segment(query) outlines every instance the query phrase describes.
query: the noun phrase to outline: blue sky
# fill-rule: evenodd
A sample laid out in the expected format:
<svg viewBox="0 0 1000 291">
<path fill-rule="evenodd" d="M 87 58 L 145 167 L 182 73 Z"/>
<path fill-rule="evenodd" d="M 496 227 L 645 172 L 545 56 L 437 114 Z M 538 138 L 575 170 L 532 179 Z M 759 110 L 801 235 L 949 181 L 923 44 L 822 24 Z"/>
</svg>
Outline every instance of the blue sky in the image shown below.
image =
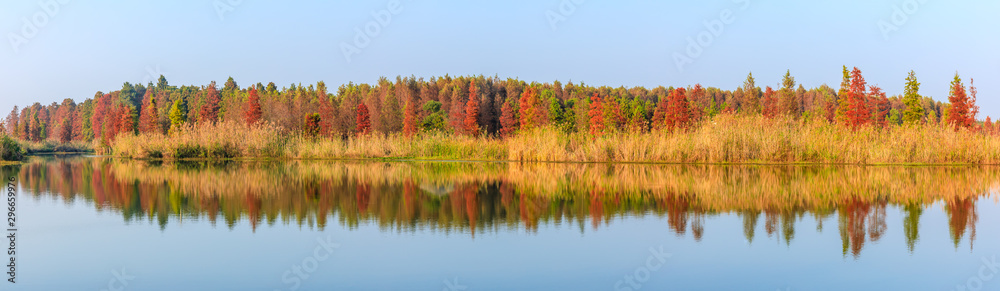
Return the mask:
<svg viewBox="0 0 1000 291">
<path fill-rule="evenodd" d="M 894 1 L 765 1 L 761 0 L 685 1 L 608 1 L 586 0 L 499 1 L 440 1 L 400 0 L 394 14 L 388 10 L 392 1 L 109 1 L 97 3 L 69 0 L 37 1 L 6 1 L 0 11 L 0 29 L 6 41 L 0 45 L 0 109 L 4 116 L 12 106 L 74 98 L 81 101 L 99 91 L 119 90 L 123 82 L 144 83 L 162 72 L 173 85 L 223 82 L 230 75 L 241 85 L 273 81 L 281 87 L 293 83 L 313 83 L 321 80 L 334 87 L 347 82 L 374 82 L 381 76 L 495 75 L 544 82 L 556 80 L 615 86 L 685 86 L 697 83 L 731 90 L 741 85 L 748 72 L 752 70 L 759 86 L 776 85 L 787 69 L 804 86 L 839 85 L 842 65 L 860 67 L 869 83 L 878 84 L 890 94 L 901 94 L 906 72 L 914 69 L 922 84 L 921 93 L 939 100 L 947 98 L 948 85 L 957 70 L 965 80 L 976 78 L 982 115 L 1000 116 L 1000 101 L 995 100 L 1000 73 L 999 1 L 898 0 Z M 356 45 L 357 30 L 364 31 L 374 32 L 365 47 Z M 688 54 L 689 38 L 696 43 L 702 34 L 701 53 Z M 359 48 L 348 61 L 341 49 L 344 44 Z M 674 54 L 689 56 L 691 62 L 678 69 Z M 381 25 L 373 14 L 384 10 L 392 18 Z M 885 35 L 878 25 L 881 20 L 898 28 Z"/>
</svg>

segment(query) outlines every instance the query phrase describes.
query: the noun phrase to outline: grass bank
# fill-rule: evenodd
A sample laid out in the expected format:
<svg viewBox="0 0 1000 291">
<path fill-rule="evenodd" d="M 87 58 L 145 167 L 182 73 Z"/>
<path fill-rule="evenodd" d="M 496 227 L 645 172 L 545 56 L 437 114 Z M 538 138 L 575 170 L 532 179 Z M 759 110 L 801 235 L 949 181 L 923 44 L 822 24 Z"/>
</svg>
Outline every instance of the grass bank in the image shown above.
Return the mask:
<svg viewBox="0 0 1000 291">
<path fill-rule="evenodd" d="M 105 151 L 110 154 L 128 158 L 176 159 L 197 158 L 367 159 L 371 158 L 493 160 L 564 162 L 651 162 L 674 163 L 830 163 L 877 164 L 1000 164 L 1000 136 L 965 130 L 956 130 L 940 125 L 892 126 L 885 128 L 864 127 L 856 130 L 822 121 L 797 120 L 780 118 L 770 119 L 758 116 L 721 115 L 685 131 L 613 132 L 595 136 L 583 133 L 566 133 L 546 127 L 525 131 L 506 139 L 460 136 L 441 133 L 423 133 L 410 138 L 398 134 L 365 136 L 347 139 L 310 138 L 284 133 L 276 127 L 265 125 L 250 127 L 228 123 L 208 126 L 188 127 L 169 135 L 151 134 L 118 137 Z"/>
</svg>

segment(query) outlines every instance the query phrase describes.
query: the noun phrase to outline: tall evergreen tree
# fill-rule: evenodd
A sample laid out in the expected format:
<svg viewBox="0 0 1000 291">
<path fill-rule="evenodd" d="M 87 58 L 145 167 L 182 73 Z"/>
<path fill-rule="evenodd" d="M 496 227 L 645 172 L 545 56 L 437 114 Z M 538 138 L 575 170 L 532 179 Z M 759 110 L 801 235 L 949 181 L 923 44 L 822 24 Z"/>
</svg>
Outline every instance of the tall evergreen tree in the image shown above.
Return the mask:
<svg viewBox="0 0 1000 291">
<path fill-rule="evenodd" d="M 920 84 L 915 76 L 915 72 L 911 70 L 906 79 L 902 101 L 905 106 L 902 119 L 905 124 L 916 124 L 921 122 L 925 115 L 925 111 L 921 103 L 922 98 L 918 93 Z"/>
</svg>

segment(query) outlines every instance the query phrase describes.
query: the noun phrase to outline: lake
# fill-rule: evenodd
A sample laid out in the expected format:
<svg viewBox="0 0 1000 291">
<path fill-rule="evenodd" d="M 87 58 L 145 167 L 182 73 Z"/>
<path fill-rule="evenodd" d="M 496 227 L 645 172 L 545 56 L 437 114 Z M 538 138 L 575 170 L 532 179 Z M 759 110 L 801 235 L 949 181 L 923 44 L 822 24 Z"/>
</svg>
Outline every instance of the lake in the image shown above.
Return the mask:
<svg viewBox="0 0 1000 291">
<path fill-rule="evenodd" d="M 643 290 L 961 290 L 1000 290 L 997 257 L 1000 247 L 1000 209 L 997 192 L 1000 166 L 893 166 L 590 164 L 481 162 L 372 161 L 298 161 L 152 162 L 81 156 L 34 157 L 22 165 L 3 167 L 4 178 L 15 177 L 17 203 L 16 290 Z"/>
</svg>

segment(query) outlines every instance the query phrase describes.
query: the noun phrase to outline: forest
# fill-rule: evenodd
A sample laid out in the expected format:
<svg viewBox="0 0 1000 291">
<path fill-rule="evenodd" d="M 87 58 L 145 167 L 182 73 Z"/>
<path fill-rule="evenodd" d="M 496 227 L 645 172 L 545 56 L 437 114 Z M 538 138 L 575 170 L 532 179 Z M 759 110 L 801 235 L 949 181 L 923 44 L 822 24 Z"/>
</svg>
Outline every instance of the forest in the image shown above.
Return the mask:
<svg viewBox="0 0 1000 291">
<path fill-rule="evenodd" d="M 478 76 L 417 78 L 413 77 L 380 78 L 376 84 L 345 84 L 330 92 L 325 83 L 291 85 L 279 89 L 273 82 L 242 87 L 231 77 L 220 87 L 214 82 L 203 86 L 173 86 L 161 75 L 155 84 L 124 84 L 120 90 L 99 93 L 79 103 L 70 98 L 47 105 L 37 103 L 21 108 L 15 107 L 4 121 L 3 132 L 30 150 L 92 150 L 103 154 L 139 158 L 237 158 L 241 157 L 336 158 L 439 158 L 568 161 L 767 162 L 947 163 L 952 162 L 992 163 L 999 160 L 1000 141 L 993 141 L 997 129 L 988 116 L 983 122 L 977 121 L 976 89 L 971 79 L 968 89 L 956 72 L 946 104 L 921 94 L 915 72 L 907 73 L 904 94 L 890 97 L 878 86 L 867 83 L 859 69 L 843 67 L 843 79 L 838 90 L 825 85 L 807 90 L 787 71 L 778 85 L 759 87 L 751 72 L 741 86 L 732 91 L 698 84 L 684 88 L 598 87 L 573 82 L 529 83 L 518 79 Z M 957 154 L 929 152 L 898 160 L 875 156 L 853 157 L 828 157 L 823 151 L 837 149 L 811 148 L 824 131 L 834 131 L 842 138 L 870 144 L 909 133 L 921 139 L 946 138 L 955 140 Z M 688 144 L 688 153 L 667 148 L 651 154 L 648 149 L 674 143 Z M 555 138 L 550 153 L 538 153 L 534 143 Z M 721 129 L 711 129 L 720 123 L 735 125 L 740 132 L 725 136 Z M 931 147 L 935 140 L 918 141 L 898 147 Z M 712 148 L 700 148 L 701 138 L 720 142 Z M 775 134 L 788 136 L 769 145 L 767 139 Z M 986 145 L 971 145 L 961 142 L 970 139 Z M 634 147 L 626 149 L 606 149 L 617 145 Z"/>
</svg>

